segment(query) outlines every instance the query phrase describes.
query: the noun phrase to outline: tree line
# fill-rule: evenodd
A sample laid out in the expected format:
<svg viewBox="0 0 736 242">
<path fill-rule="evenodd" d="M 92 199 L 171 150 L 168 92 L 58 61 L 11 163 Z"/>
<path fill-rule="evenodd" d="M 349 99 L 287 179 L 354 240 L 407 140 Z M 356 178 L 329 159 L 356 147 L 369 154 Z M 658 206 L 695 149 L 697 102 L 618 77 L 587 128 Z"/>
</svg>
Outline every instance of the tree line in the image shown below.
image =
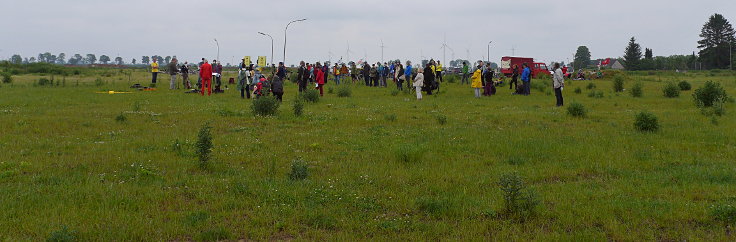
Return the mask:
<svg viewBox="0 0 736 242">
<path fill-rule="evenodd" d="M 175 56 L 166 56 L 164 57 L 156 55 L 150 56 L 142 56 L 140 62 L 134 58 L 129 62 L 125 62 L 122 57 L 117 57 L 113 60 L 107 55 L 100 55 L 99 58 L 94 54 L 89 54 L 83 55 L 79 54 L 75 54 L 67 59 L 65 53 L 60 53 L 57 55 L 51 54 L 51 52 L 39 53 L 37 57 L 23 57 L 17 54 L 13 55 L 8 62 L 15 64 L 42 63 L 46 63 L 64 65 L 83 65 L 102 64 L 127 65 L 125 64 L 136 65 L 140 64 L 147 65 L 154 59 L 158 62 L 168 64 Z"/>
</svg>

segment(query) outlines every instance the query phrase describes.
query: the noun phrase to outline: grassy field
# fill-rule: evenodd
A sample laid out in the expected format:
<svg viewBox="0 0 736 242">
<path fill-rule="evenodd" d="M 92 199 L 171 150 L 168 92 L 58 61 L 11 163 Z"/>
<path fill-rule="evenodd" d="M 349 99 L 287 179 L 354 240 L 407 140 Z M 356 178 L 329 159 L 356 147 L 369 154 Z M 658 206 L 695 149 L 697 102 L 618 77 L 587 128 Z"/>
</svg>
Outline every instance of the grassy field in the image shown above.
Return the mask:
<svg viewBox="0 0 736 242">
<path fill-rule="evenodd" d="M 500 88 L 497 96 L 475 99 L 470 87 L 446 82 L 441 93 L 417 102 L 411 93 L 391 94 L 391 88 L 352 87 L 352 97 L 341 98 L 327 90 L 335 85 L 330 81 L 320 102 L 307 104 L 303 117 L 295 116 L 291 110 L 297 87 L 289 83 L 277 117 L 253 117 L 249 100 L 242 100 L 234 89 L 209 97 L 168 90 L 168 75 L 161 75 L 158 91 L 134 91 L 130 94 L 97 94 L 106 90 L 129 91 L 131 83 L 149 84 L 148 72 L 112 70 L 55 78 L 54 86 L 38 86 L 39 75 L 16 75 L 12 84 L 0 84 L 0 240 L 12 241 L 68 238 L 87 241 L 160 240 L 284 240 L 295 239 L 320 240 L 625 240 L 690 240 L 727 241 L 736 239 L 719 216 L 736 216 L 718 208 L 736 204 L 736 105 L 727 102 L 725 116 L 707 117 L 693 104 L 692 91 L 683 91 L 679 98 L 664 98 L 662 88 L 667 81 L 688 80 L 696 90 L 708 79 L 719 82 L 731 96 L 736 95 L 736 74 L 724 72 L 630 74 L 625 83 L 627 89 L 639 80 L 643 85 L 643 98 L 632 97 L 628 91 L 614 94 L 611 79 L 568 82 L 564 92 L 566 104 L 581 103 L 589 110 L 586 118 L 568 116 L 566 108 L 555 108 L 551 88 L 532 90 L 532 96 L 513 96 L 506 86 Z M 499 178 L 506 174 L 519 174 L 540 203 L 522 216 L 506 213 Z M 211 166 L 201 169 L 193 152 L 199 129 L 208 122 L 211 127 L 214 145 Z M 644 134 L 633 128 L 636 113 L 648 111 L 659 117 L 660 131 Z M 294 159 L 308 163 L 307 180 L 289 180 Z M 602 97 L 588 97 L 592 90 L 602 91 Z"/>
</svg>

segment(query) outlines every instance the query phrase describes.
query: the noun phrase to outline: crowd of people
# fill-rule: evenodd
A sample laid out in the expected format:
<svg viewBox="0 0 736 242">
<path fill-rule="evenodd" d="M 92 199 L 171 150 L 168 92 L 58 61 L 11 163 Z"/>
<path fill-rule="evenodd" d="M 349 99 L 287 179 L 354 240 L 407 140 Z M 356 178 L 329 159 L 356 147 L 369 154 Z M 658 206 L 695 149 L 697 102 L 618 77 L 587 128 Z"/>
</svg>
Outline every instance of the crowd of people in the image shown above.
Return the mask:
<svg viewBox="0 0 736 242">
<path fill-rule="evenodd" d="M 421 69 L 413 66 L 411 60 L 404 63 L 399 61 L 370 63 L 335 63 L 331 68 L 329 63 L 308 63 L 301 61 L 298 66 L 294 77 L 300 93 L 305 91 L 311 86 L 318 90 L 320 96 L 324 96 L 324 87 L 328 82 L 330 75 L 335 85 L 341 85 L 349 81 L 353 84 L 360 83 L 370 87 L 388 87 L 388 83 L 392 81 L 398 90 L 403 92 L 404 88 L 415 91 L 417 100 L 421 100 L 424 95 L 432 95 L 437 93 L 443 80 L 443 67 L 440 61 L 430 60 Z M 263 73 L 263 68 L 248 64 L 243 59 L 237 71 L 237 88 L 242 99 L 272 95 L 281 101 L 284 93 L 284 82 L 287 78 L 288 69 L 280 62 L 277 67 L 271 68 L 271 72 L 268 76 Z M 214 93 L 223 92 L 222 85 L 223 65 L 214 59 L 211 64 L 205 57 L 198 63 L 196 72 L 198 77 L 195 90 L 189 80 L 190 66 L 186 61 L 181 66 L 175 57 L 167 66 L 167 73 L 171 76 L 169 89 L 178 89 L 177 74 L 181 74 L 183 87 L 202 94 L 212 95 L 214 82 Z M 477 65 L 471 68 L 468 62 L 463 62 L 460 71 L 460 85 L 470 85 L 476 98 L 495 95 L 497 91 L 497 87 L 504 82 L 503 78 L 497 78 L 498 74 L 489 62 L 478 61 Z M 514 65 L 510 76 L 509 89 L 513 91 L 513 95 L 530 95 L 531 81 L 533 74 L 530 67 L 525 62 L 521 67 Z M 562 91 L 565 75 L 557 62 L 552 72 L 554 89 L 558 107 L 563 105 Z M 159 64 L 154 60 L 151 65 L 152 77 L 152 83 L 156 83 L 159 70 Z"/>
</svg>

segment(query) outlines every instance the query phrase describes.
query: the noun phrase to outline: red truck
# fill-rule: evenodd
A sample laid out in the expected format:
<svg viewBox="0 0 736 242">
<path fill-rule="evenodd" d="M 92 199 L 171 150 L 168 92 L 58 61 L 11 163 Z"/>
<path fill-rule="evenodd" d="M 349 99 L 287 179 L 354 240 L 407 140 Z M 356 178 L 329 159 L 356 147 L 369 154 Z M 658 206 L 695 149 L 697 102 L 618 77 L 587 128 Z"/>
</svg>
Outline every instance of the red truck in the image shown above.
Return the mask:
<svg viewBox="0 0 736 242">
<path fill-rule="evenodd" d="M 522 64 L 526 63 L 531 69 L 532 73 L 532 77 L 537 77 L 538 73 L 544 72 L 550 74 L 551 72 L 547 67 L 545 63 L 535 63 L 533 58 L 519 57 L 514 57 L 506 56 L 501 58 L 501 72 L 505 76 L 510 78 L 513 74 L 513 66 L 517 65 L 519 69 L 519 74 L 520 76 L 523 69 Z"/>
</svg>

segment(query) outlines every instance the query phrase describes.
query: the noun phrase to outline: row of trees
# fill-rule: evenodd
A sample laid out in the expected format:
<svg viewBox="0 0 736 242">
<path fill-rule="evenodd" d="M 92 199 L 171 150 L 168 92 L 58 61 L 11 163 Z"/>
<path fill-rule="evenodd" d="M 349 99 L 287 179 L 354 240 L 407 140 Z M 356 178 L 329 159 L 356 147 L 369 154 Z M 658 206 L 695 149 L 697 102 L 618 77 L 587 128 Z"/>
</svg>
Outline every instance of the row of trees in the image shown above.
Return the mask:
<svg viewBox="0 0 736 242">
<path fill-rule="evenodd" d="M 88 54 L 84 56 L 80 54 L 76 54 L 66 60 L 66 53 L 61 53 L 57 55 L 54 55 L 49 52 L 41 53 L 37 57 L 24 58 L 17 54 L 12 56 L 9 61 L 15 64 L 40 63 L 47 63 L 65 65 L 67 64 L 72 65 L 78 65 L 103 64 L 108 65 L 106 64 L 126 65 L 122 57 L 116 57 L 113 61 L 108 55 L 100 55 L 99 58 L 94 54 Z M 154 58 L 158 62 L 168 64 L 175 56 L 168 56 L 164 57 L 156 55 L 152 56 L 142 56 L 140 64 L 148 65 Z M 138 64 L 137 59 L 132 59 L 130 64 L 134 65 Z"/>
</svg>

